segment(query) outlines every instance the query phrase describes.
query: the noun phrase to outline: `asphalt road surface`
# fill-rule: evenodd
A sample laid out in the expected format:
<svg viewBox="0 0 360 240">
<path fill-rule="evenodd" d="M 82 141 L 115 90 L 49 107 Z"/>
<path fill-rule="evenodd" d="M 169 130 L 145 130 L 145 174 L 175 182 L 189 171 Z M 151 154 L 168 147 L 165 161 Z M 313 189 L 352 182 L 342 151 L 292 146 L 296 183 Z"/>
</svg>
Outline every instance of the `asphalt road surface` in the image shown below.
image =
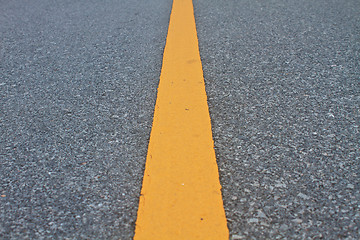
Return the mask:
<svg viewBox="0 0 360 240">
<path fill-rule="evenodd" d="M 197 29 L 207 91 L 224 201 L 230 232 L 234 239 L 360 239 L 360 136 L 359 132 L 360 120 L 360 2 L 356 0 L 343 1 L 333 0 L 273 0 L 269 1 L 251 0 L 234 1 L 194 0 Z"/>
<path fill-rule="evenodd" d="M 119 0 L 9 1 L 0 0 L 0 239 L 132 239 L 157 89 L 172 2 L 168 0 L 134 1 Z M 194 0 L 194 8 L 207 93 L 224 202 L 231 239 L 360 239 L 360 5 L 359 0 L 224 0 Z"/>
<path fill-rule="evenodd" d="M 0 239 L 39 239 L 44 237 L 48 239 L 130 239 L 133 234 L 144 167 L 163 54 L 172 2 L 168 1 L 96 1 L 51 1 L 45 0 L 19 1 L 0 1 L 1 77 L 0 119 L 1 123 L 0 190 L 2 195 L 0 209 Z"/>
</svg>

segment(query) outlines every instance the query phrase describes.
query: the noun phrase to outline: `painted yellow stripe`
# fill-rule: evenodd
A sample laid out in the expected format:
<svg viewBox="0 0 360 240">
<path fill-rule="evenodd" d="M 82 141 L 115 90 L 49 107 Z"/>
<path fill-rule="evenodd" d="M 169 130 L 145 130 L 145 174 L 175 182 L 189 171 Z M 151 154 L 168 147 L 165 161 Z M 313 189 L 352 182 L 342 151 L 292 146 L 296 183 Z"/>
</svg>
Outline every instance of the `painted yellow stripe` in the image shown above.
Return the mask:
<svg viewBox="0 0 360 240">
<path fill-rule="evenodd" d="M 193 9 L 192 0 L 174 0 L 164 54 L 157 99 L 145 170 L 134 239 L 139 240 L 165 239 L 169 240 L 182 239 L 186 240 L 195 239 L 213 239 L 220 240 L 229 238 L 226 220 L 221 194 L 218 171 L 213 144 L 210 119 L 200 57 Z"/>
</svg>

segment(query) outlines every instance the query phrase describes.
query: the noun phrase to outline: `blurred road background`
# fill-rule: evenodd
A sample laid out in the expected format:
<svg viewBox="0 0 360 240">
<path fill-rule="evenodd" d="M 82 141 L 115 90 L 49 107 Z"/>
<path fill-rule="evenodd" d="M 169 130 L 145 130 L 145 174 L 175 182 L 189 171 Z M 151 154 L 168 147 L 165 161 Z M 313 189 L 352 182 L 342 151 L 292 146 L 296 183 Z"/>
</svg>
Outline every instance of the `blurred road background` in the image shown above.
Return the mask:
<svg viewBox="0 0 360 240">
<path fill-rule="evenodd" d="M 52 0 L 0 1 L 0 239 L 132 239 L 145 161 L 172 2 L 163 0 L 150 0 L 58 1 Z M 360 239 L 360 60 L 360 2 L 356 0 L 224 0 L 193 0 L 202 61 L 224 202 L 231 239 Z"/>
</svg>

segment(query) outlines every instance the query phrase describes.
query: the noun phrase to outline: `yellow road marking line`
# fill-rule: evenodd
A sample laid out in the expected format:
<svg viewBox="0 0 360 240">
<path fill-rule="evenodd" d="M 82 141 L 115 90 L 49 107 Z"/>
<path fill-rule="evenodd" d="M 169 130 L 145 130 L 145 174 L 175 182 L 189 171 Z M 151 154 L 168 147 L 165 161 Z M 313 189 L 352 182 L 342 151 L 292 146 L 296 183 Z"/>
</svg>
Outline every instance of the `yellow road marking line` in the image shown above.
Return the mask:
<svg viewBox="0 0 360 240">
<path fill-rule="evenodd" d="M 193 10 L 192 0 L 174 0 L 163 59 L 163 63 L 153 121 L 139 206 L 134 239 L 138 240 L 183 239 L 187 240 L 194 239 L 228 239 L 229 237 L 221 194 L 218 171 L 213 144 L 210 119 L 199 51 L 197 35 Z"/>
</svg>

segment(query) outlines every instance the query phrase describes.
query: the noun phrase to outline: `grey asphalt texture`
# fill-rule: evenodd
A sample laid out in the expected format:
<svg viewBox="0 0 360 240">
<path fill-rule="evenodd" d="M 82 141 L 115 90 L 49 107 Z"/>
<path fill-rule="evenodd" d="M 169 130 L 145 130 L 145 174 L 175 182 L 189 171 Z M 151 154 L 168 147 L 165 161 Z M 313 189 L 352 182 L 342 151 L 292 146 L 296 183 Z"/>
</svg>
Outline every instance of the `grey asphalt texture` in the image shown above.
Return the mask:
<svg viewBox="0 0 360 240">
<path fill-rule="evenodd" d="M 341 1 L 337 0 L 231 0 L 220 1 L 212 0 L 194 0 L 195 14 L 201 55 L 222 187 L 225 209 L 232 239 L 360 239 L 360 137 L 359 133 L 360 119 L 360 0 Z"/>
<path fill-rule="evenodd" d="M 134 229 L 138 203 L 150 132 L 169 19 L 172 2 L 162 0 L 148 1 L 79 0 L 53 1 L 44 0 L 26 1 L 0 1 L 0 37 L 1 51 L 0 74 L 0 194 L 7 197 L 0 197 L 0 239 L 131 239 Z"/>
<path fill-rule="evenodd" d="M 157 0 L 148 1 L 106 0 L 102 1 L 64 0 L 0 1 L 0 239 L 131 239 L 134 231 L 137 207 L 151 126 L 171 6 L 171 1 Z M 224 202 L 231 239 L 360 239 L 360 64 L 360 2 L 356 0 L 224 0 L 194 0 L 195 14 L 207 93 Z"/>
</svg>

